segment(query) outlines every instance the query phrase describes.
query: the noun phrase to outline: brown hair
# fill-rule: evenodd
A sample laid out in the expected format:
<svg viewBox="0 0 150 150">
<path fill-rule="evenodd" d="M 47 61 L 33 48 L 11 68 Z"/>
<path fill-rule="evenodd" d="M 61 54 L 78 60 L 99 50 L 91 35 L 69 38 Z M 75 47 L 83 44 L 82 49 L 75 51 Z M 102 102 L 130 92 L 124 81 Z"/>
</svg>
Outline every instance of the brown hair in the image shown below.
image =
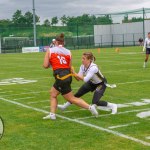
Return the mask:
<svg viewBox="0 0 150 150">
<path fill-rule="evenodd" d="M 83 55 L 89 60 L 91 60 L 91 62 L 94 62 L 96 59 L 93 54 L 92 52 L 84 52 Z"/>
<path fill-rule="evenodd" d="M 62 44 L 63 46 L 64 42 L 64 33 L 59 34 L 61 35 L 56 36 L 56 41 L 58 41 L 58 44 Z"/>
</svg>

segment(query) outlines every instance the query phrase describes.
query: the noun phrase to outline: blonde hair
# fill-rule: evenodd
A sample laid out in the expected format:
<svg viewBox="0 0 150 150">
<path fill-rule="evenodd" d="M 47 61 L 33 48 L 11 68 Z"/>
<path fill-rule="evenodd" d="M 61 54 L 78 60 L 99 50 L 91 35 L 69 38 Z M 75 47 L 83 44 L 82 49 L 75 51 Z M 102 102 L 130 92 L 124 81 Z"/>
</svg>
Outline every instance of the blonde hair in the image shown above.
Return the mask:
<svg viewBox="0 0 150 150">
<path fill-rule="evenodd" d="M 83 55 L 89 60 L 91 60 L 91 62 L 94 62 L 96 59 L 92 52 L 84 52 Z"/>
</svg>

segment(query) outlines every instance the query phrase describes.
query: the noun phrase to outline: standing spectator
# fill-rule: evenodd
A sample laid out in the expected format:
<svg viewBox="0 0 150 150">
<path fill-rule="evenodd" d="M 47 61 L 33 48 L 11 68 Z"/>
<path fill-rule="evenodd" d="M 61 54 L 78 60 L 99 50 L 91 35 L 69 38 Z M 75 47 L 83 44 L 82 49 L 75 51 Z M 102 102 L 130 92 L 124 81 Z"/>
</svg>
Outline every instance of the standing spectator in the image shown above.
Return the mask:
<svg viewBox="0 0 150 150">
<path fill-rule="evenodd" d="M 139 46 L 143 46 L 143 38 L 140 37 L 139 40 Z"/>
<path fill-rule="evenodd" d="M 55 47 L 56 41 L 56 39 L 53 39 L 51 45 L 50 43 L 50 48 Z"/>
</svg>

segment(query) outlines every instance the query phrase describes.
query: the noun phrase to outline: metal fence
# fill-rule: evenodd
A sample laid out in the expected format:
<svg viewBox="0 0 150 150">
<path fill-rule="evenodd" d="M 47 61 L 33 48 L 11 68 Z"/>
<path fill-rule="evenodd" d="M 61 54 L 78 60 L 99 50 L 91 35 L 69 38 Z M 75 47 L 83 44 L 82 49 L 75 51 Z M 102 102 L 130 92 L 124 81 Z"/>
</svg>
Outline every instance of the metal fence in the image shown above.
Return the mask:
<svg viewBox="0 0 150 150">
<path fill-rule="evenodd" d="M 103 35 L 99 35 L 93 36 L 95 35 L 80 36 L 66 37 L 65 40 L 65 47 L 72 50 L 79 49 L 87 49 L 99 47 L 101 48 L 104 47 L 129 46 L 135 46 L 139 44 L 138 41 L 141 36 L 142 38 L 142 33 L 140 34 L 134 33 L 130 34 L 121 34 Z M 18 53 L 22 52 L 22 47 L 32 47 L 34 43 L 33 38 L 23 39 L 15 39 L 8 40 L 1 38 L 1 52 L 4 53 Z M 49 46 L 50 42 L 51 42 L 52 38 L 41 38 L 37 39 L 37 45 L 40 46 Z"/>
</svg>

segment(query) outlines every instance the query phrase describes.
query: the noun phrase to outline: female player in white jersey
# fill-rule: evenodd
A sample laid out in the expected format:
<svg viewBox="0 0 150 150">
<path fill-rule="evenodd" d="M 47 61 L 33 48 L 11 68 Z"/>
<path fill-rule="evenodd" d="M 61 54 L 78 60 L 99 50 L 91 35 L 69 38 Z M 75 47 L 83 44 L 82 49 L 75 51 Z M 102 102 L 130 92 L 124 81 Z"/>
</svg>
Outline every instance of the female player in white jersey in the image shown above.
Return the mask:
<svg viewBox="0 0 150 150">
<path fill-rule="evenodd" d="M 91 91 L 92 92 L 94 91 L 92 102 L 92 104 L 94 104 L 97 106 L 104 106 L 109 108 L 112 110 L 112 114 L 116 114 L 117 112 L 117 105 L 115 104 L 100 100 L 103 95 L 106 89 L 107 81 L 105 77 L 104 77 L 96 64 L 94 63 L 95 59 L 95 58 L 91 52 L 84 52 L 82 58 L 82 64 L 80 68 L 79 72 L 77 75 L 74 71 L 72 72 L 76 74 L 75 78 L 78 80 L 82 80 L 85 82 L 79 89 L 75 95 L 75 97 L 80 97 L 87 93 Z M 62 110 L 65 110 L 71 103 L 68 102 L 63 105 L 58 105 L 58 108 Z"/>
<path fill-rule="evenodd" d="M 150 33 L 149 31 L 148 36 L 149 37 L 145 38 L 143 50 L 144 52 L 146 48 L 146 56 L 143 67 L 145 68 L 146 67 L 149 56 L 150 52 Z"/>
<path fill-rule="evenodd" d="M 55 78 L 55 82 L 53 85 L 53 86 L 50 91 L 50 113 L 46 116 L 42 118 L 45 119 L 56 119 L 57 100 L 57 96 L 61 93 L 64 98 L 68 101 L 77 105 L 81 107 L 89 110 L 93 115 L 97 116 L 98 114 L 97 110 L 96 110 L 94 105 L 91 106 L 85 102 L 85 101 L 80 98 L 75 97 L 72 92 L 71 87 L 72 77 L 67 75 L 70 75 L 71 61 L 71 52 L 67 49 L 64 46 L 64 34 L 60 34 L 57 38 L 56 36 L 56 46 L 47 50 L 44 60 L 43 67 L 47 69 L 48 68 L 51 66 L 53 70 L 53 73 Z M 62 80 L 59 78 L 65 77 L 66 75 L 66 78 Z"/>
</svg>

